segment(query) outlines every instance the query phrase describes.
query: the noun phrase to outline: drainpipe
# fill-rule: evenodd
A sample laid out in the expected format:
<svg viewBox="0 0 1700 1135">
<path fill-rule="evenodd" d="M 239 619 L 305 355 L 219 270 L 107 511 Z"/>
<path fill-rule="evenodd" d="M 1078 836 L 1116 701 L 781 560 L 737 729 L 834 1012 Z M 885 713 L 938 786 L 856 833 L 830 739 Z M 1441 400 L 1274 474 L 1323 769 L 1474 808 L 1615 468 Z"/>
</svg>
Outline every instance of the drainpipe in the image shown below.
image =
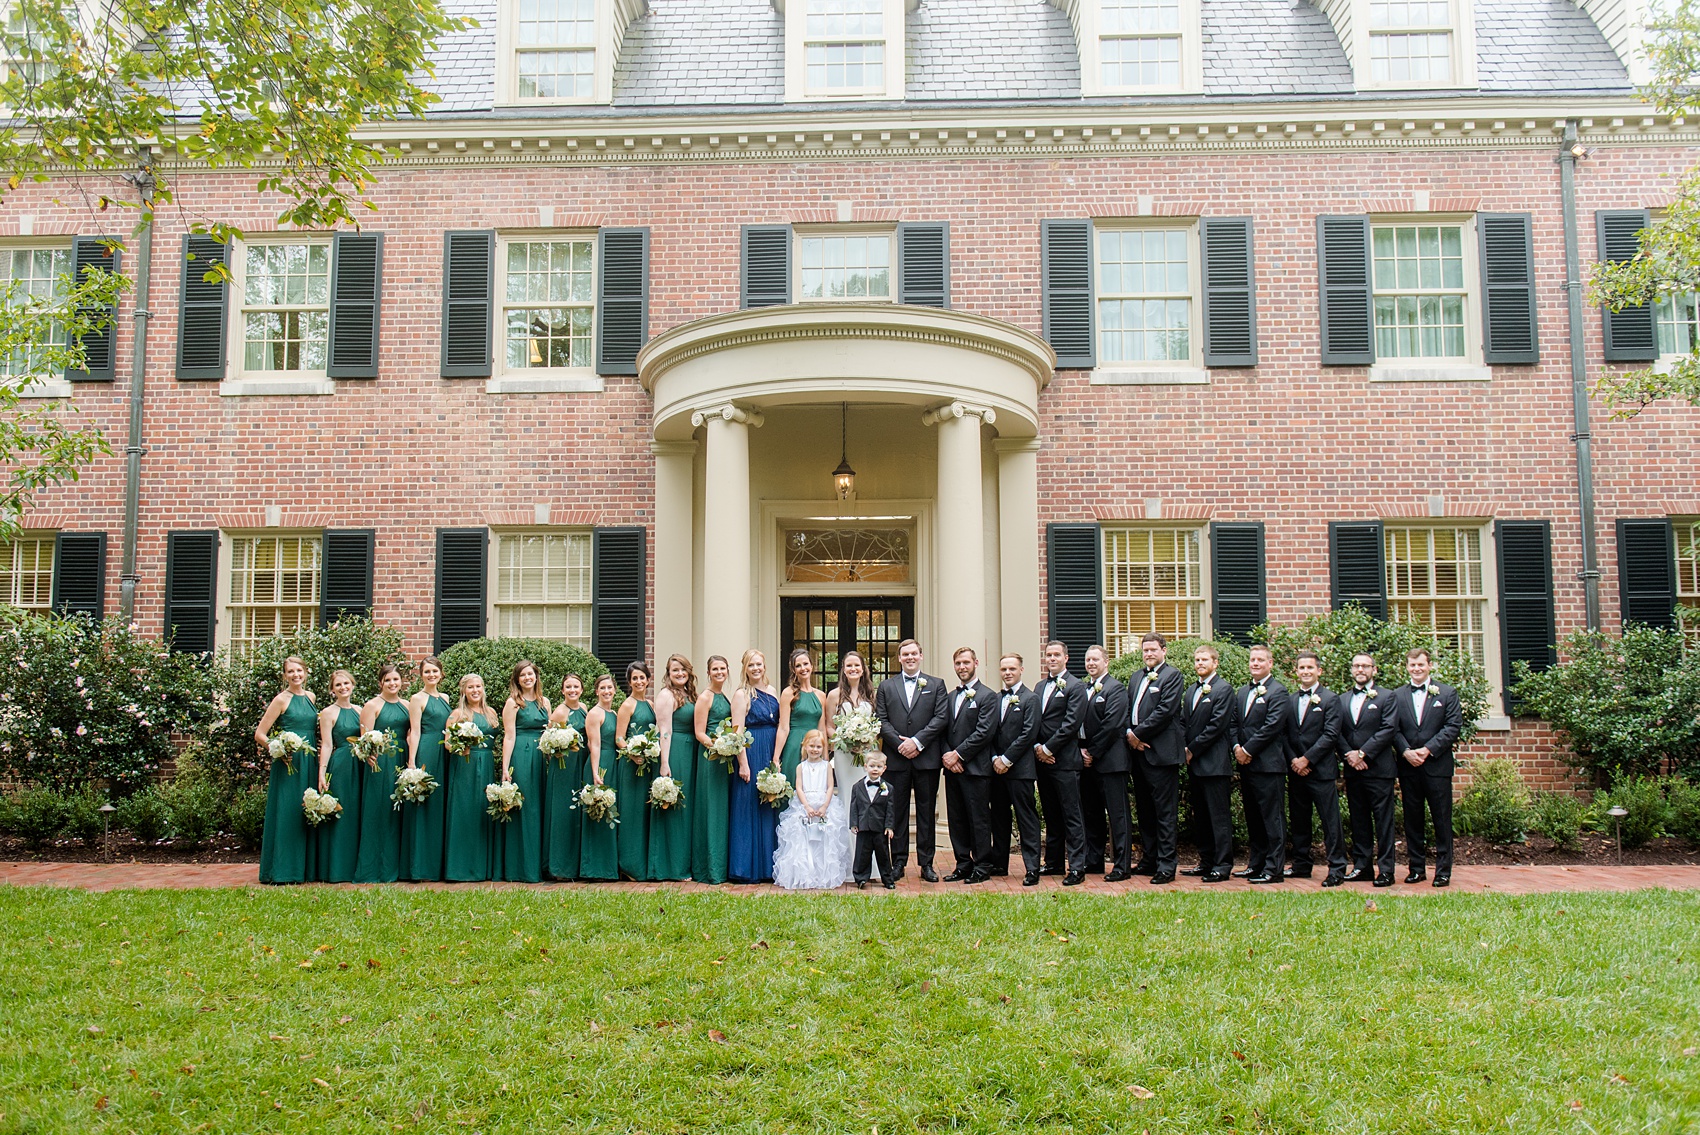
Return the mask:
<svg viewBox="0 0 1700 1135">
<path fill-rule="evenodd" d="M 1569 344 L 1574 422 L 1572 438 L 1575 445 L 1583 564 L 1579 575 L 1584 585 L 1587 630 L 1592 634 L 1600 629 L 1599 573 L 1596 540 L 1595 506 L 1591 454 L 1591 438 L 1583 324 L 1583 304 L 1575 194 L 1575 167 L 1581 151 L 1576 125 L 1569 121 L 1565 126 L 1558 161 L 1561 176 L 1569 334 Z"/>
<path fill-rule="evenodd" d="M 140 470 L 143 452 L 143 399 L 147 333 L 150 317 L 150 275 L 153 232 L 153 200 L 155 184 L 150 151 L 142 150 L 140 157 L 140 167 L 132 180 L 140 192 L 143 219 L 139 231 L 134 319 L 132 369 L 129 396 L 129 420 L 126 462 L 122 567 L 120 586 L 120 614 L 126 625 L 133 620 L 135 594 L 138 583 L 137 554 Z"/>
</svg>

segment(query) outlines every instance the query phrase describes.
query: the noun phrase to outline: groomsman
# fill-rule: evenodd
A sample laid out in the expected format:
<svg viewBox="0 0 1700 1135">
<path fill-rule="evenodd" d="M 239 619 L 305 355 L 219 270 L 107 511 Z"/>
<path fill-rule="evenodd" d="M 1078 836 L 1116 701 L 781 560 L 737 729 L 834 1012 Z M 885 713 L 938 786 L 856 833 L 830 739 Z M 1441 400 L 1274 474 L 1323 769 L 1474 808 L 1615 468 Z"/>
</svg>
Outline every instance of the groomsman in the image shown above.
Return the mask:
<svg viewBox="0 0 1700 1135">
<path fill-rule="evenodd" d="M 1338 751 L 1341 722 L 1339 698 L 1320 683 L 1321 665 L 1318 654 L 1302 650 L 1295 659 L 1295 672 L 1301 688 L 1295 693 L 1287 725 L 1290 773 L 1287 782 L 1292 854 L 1288 877 L 1309 878 L 1312 872 L 1312 810 L 1320 816 L 1328 867 L 1323 887 L 1337 887 L 1344 882 L 1346 859 L 1342 841 L 1338 796 Z"/>
<path fill-rule="evenodd" d="M 1081 792 L 1087 848 L 1085 870 L 1092 874 L 1103 873 L 1102 856 L 1108 840 L 1111 868 L 1106 881 L 1121 881 L 1131 877 L 1132 822 L 1128 793 L 1131 756 L 1122 733 L 1128 712 L 1128 689 L 1108 672 L 1108 656 L 1103 646 L 1095 644 L 1086 650 L 1087 700 L 1080 733 L 1082 760 Z"/>
<path fill-rule="evenodd" d="M 1048 677 L 1038 690 L 1040 717 L 1039 739 L 1033 750 L 1038 763 L 1038 786 L 1045 828 L 1045 874 L 1064 874 L 1065 887 L 1084 883 L 1087 853 L 1080 793 L 1081 756 L 1079 746 L 1079 728 L 1084 716 L 1086 689 L 1079 679 L 1067 673 L 1068 651 L 1064 643 L 1053 641 L 1045 646 L 1044 662 Z"/>
<path fill-rule="evenodd" d="M 1001 690 L 997 696 L 996 729 L 992 743 L 991 818 L 992 848 L 990 874 L 1008 875 L 1012 811 L 1019 831 L 1020 849 L 1025 867 L 1024 886 L 1035 886 L 1040 882 L 1041 826 L 1035 803 L 1036 760 L 1032 749 L 1041 723 L 1037 694 L 1023 685 L 1024 663 L 1020 654 L 1004 654 L 999 661 Z"/>
<path fill-rule="evenodd" d="M 1282 883 L 1286 833 L 1283 791 L 1288 765 L 1286 754 L 1286 719 L 1292 705 L 1285 687 L 1273 674 L 1272 653 L 1266 645 L 1251 646 L 1247 663 L 1251 681 L 1235 692 L 1235 738 L 1234 757 L 1240 771 L 1240 782 L 1249 837 L 1249 866 L 1240 874 L 1256 885 Z"/>
<path fill-rule="evenodd" d="M 1234 764 L 1233 751 L 1234 690 L 1217 672 L 1220 662 L 1218 649 L 1206 643 L 1194 650 L 1193 663 L 1197 679 L 1183 695 L 1189 794 L 1195 841 L 1200 853 L 1200 865 L 1182 872 L 1211 883 L 1229 880 L 1233 865 L 1232 848 L 1233 836 L 1230 799 Z"/>
<path fill-rule="evenodd" d="M 922 649 L 914 639 L 902 641 L 898 654 L 901 671 L 880 683 L 875 696 L 875 714 L 881 725 L 882 747 L 888 762 L 887 781 L 894 797 L 891 813 L 893 877 L 903 877 L 908 860 L 910 796 L 912 790 L 915 804 L 917 856 L 923 881 L 938 882 L 934 868 L 936 808 L 942 761 L 942 740 L 948 720 L 947 690 L 941 679 L 921 672 Z"/>
<path fill-rule="evenodd" d="M 1140 863 L 1133 868 L 1134 874 L 1150 874 L 1153 886 L 1171 883 L 1176 878 L 1179 774 L 1185 751 L 1184 727 L 1181 713 L 1185 680 L 1177 669 L 1166 662 L 1166 638 L 1156 631 L 1143 636 L 1141 648 L 1146 670 L 1130 678 L 1130 712 L 1126 740 L 1133 753 L 1135 804 L 1138 814 L 1142 850 Z"/>
<path fill-rule="evenodd" d="M 1403 805 L 1409 872 L 1404 882 L 1411 885 L 1426 879 L 1427 846 L 1424 817 L 1425 807 L 1431 811 L 1436 835 L 1434 887 L 1448 887 L 1453 863 L 1452 793 L 1454 768 L 1453 747 L 1462 731 L 1462 711 L 1455 689 L 1430 680 L 1431 659 L 1427 650 L 1418 647 L 1408 653 L 1407 669 L 1411 684 L 1395 692 L 1395 749 L 1399 757 L 1399 781 Z"/>
<path fill-rule="evenodd" d="M 956 867 L 944 880 L 977 884 L 990 877 L 991 848 L 990 797 L 992 770 L 992 745 L 998 725 L 996 693 L 977 679 L 978 659 L 974 650 L 965 646 L 956 651 L 952 661 L 960 685 L 948 695 L 949 718 L 942 758 L 949 830 Z"/>
<path fill-rule="evenodd" d="M 1393 751 L 1395 707 L 1395 691 L 1375 685 L 1377 669 L 1373 656 L 1361 652 L 1353 657 L 1351 669 L 1355 689 L 1343 694 L 1342 747 L 1345 766 L 1343 770 L 1351 825 L 1350 852 L 1351 866 L 1344 878 L 1349 882 L 1373 880 L 1376 887 L 1393 886 L 1395 866 L 1393 801 L 1397 759 Z"/>
</svg>

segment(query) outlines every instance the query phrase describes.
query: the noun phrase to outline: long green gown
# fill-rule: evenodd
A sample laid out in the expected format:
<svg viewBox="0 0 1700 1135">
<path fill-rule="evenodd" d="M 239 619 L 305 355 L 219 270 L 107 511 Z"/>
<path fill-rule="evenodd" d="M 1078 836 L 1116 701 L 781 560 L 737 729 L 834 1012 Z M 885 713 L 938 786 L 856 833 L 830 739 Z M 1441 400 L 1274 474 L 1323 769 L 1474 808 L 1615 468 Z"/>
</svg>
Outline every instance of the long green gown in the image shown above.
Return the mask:
<svg viewBox="0 0 1700 1135">
<path fill-rule="evenodd" d="M 590 880 L 613 880 L 619 877 L 617 827 L 604 821 L 590 821 L 580 809 L 581 839 L 579 878 Z M 617 774 L 611 766 L 619 759 L 614 744 L 617 721 L 616 711 L 611 708 L 606 711 L 600 730 L 600 746 L 598 760 L 605 785 L 615 786 Z M 593 783 L 593 778 L 587 744 L 587 756 L 584 766 L 583 783 Z M 626 821 L 625 803 L 622 799 L 619 805 L 621 825 Z"/>
<path fill-rule="evenodd" d="M 294 756 L 292 772 L 282 760 L 271 761 L 259 873 L 260 882 L 267 884 L 291 884 L 304 882 L 314 875 L 315 844 L 311 829 L 305 822 L 302 800 L 305 789 L 317 786 L 318 712 L 310 697 L 294 694 L 276 722 L 274 732 L 287 731 L 297 734 L 313 746 L 313 753 Z"/>
<path fill-rule="evenodd" d="M 361 776 L 348 741 L 360 733 L 360 712 L 351 706 L 341 708 L 332 726 L 333 750 L 326 765 L 327 790 L 342 804 L 343 810 L 338 818 L 325 821 L 317 828 L 317 879 L 324 882 L 345 883 L 354 880 L 360 839 Z"/>
<path fill-rule="evenodd" d="M 790 711 L 787 737 L 781 756 L 782 770 L 787 780 L 794 783 L 797 768 L 801 762 L 802 745 L 805 735 L 810 731 L 819 728 L 823 707 L 822 699 L 813 691 L 805 691 L 795 696 Z"/>
<path fill-rule="evenodd" d="M 395 741 L 390 753 L 381 759 L 376 772 L 361 761 L 360 841 L 354 881 L 362 883 L 394 883 L 399 877 L 403 853 L 401 813 L 395 809 L 392 800 L 398 767 L 405 767 L 406 746 L 411 729 L 410 712 L 406 702 L 383 702 L 374 724 L 374 731 L 389 732 Z"/>
<path fill-rule="evenodd" d="M 694 797 L 688 802 L 692 833 L 691 874 L 696 881 L 717 884 L 727 881 L 729 861 L 730 772 L 725 764 L 699 745 L 694 782 Z M 719 726 L 731 713 L 730 703 L 723 694 L 715 693 L 713 697 L 706 725 L 706 735 L 712 738 Z"/>
<path fill-rule="evenodd" d="M 487 815 L 486 786 L 494 781 L 496 760 L 491 740 L 491 719 L 487 714 L 475 712 L 472 717 L 486 738 L 465 757 L 446 753 L 444 762 L 454 765 L 441 792 L 445 792 L 445 879 L 457 882 L 481 882 L 492 878 L 492 849 L 500 834 Z"/>
<path fill-rule="evenodd" d="M 402 808 L 407 839 L 409 878 L 419 881 L 441 881 L 444 876 L 447 796 L 446 785 L 448 774 L 446 755 L 442 747 L 444 729 L 452 708 L 445 695 L 427 696 L 421 712 L 421 732 L 415 755 L 417 766 L 428 771 L 437 782 L 438 788 L 421 805 L 406 805 Z"/>
<path fill-rule="evenodd" d="M 632 880 L 648 879 L 649 812 L 648 793 L 658 760 L 639 773 L 635 765 L 623 752 L 617 756 L 613 782 L 618 798 L 620 822 L 617 828 L 618 866 L 621 875 Z M 645 700 L 637 702 L 627 728 L 628 741 L 646 729 L 654 729 L 656 719 L 652 704 Z"/>
<path fill-rule="evenodd" d="M 560 880 L 574 880 L 579 874 L 582 817 L 572 806 L 577 792 L 585 781 L 589 747 L 587 743 L 574 752 L 546 758 L 544 770 L 546 786 L 547 810 L 544 835 L 547 849 L 546 870 L 549 877 Z M 566 723 L 583 737 L 587 710 L 582 706 L 567 713 Z"/>
<path fill-rule="evenodd" d="M 548 715 L 536 701 L 523 701 L 516 712 L 513 745 L 510 760 L 510 776 L 522 794 L 522 804 L 517 814 L 503 825 L 503 856 L 501 878 L 511 881 L 541 882 L 544 857 L 543 837 L 546 802 L 543 792 L 543 758 L 538 746 L 540 736 L 548 721 Z"/>
<path fill-rule="evenodd" d="M 648 877 L 655 880 L 680 880 L 689 878 L 691 871 L 691 812 L 698 746 L 694 734 L 695 705 L 687 703 L 678 707 L 672 714 L 672 733 L 668 752 L 669 772 L 683 793 L 683 802 L 665 811 L 650 808 Z"/>
</svg>

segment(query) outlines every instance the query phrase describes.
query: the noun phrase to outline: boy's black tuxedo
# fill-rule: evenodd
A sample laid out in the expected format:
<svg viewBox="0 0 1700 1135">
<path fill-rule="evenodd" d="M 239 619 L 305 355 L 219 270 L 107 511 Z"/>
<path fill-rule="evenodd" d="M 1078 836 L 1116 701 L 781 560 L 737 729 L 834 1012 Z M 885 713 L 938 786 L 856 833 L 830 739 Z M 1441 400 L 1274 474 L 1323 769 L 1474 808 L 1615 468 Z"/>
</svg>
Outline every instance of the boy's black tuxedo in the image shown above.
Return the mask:
<svg viewBox="0 0 1700 1135">
<path fill-rule="evenodd" d="M 1200 869 L 1207 873 L 1231 870 L 1233 837 L 1230 798 L 1233 770 L 1233 687 L 1217 673 L 1206 683 L 1194 682 L 1183 694 L 1184 726 L 1188 759 L 1188 785 L 1195 843 L 1200 852 Z"/>
<path fill-rule="evenodd" d="M 911 792 L 915 803 L 917 857 L 922 868 L 932 868 L 935 849 L 936 810 L 945 730 L 948 722 L 946 684 L 936 676 L 918 672 L 911 697 L 909 680 L 900 672 L 882 681 L 876 691 L 874 709 L 881 726 L 882 748 L 887 757 L 887 779 L 897 803 L 893 818 L 892 859 L 894 872 L 901 875 L 908 862 L 909 812 Z M 914 758 L 903 757 L 898 750 L 903 737 L 911 737 L 921 749 Z"/>
<path fill-rule="evenodd" d="M 885 833 L 891 829 L 896 797 L 888 782 L 883 779 L 877 782 L 868 779 L 858 783 L 850 789 L 849 826 L 855 834 L 855 850 L 853 862 L 853 880 L 860 884 L 869 881 L 871 867 L 870 859 L 877 861 L 882 884 L 893 880 L 893 873 L 890 856 L 890 841 Z"/>
<path fill-rule="evenodd" d="M 977 680 L 968 687 L 971 697 L 959 687 L 950 691 L 946 700 L 948 720 L 942 751 L 958 753 L 964 772 L 943 771 L 949 831 L 957 872 L 965 874 L 977 867 L 988 868 L 991 856 L 990 791 L 992 771 L 992 743 L 998 725 L 996 692 Z"/>
</svg>

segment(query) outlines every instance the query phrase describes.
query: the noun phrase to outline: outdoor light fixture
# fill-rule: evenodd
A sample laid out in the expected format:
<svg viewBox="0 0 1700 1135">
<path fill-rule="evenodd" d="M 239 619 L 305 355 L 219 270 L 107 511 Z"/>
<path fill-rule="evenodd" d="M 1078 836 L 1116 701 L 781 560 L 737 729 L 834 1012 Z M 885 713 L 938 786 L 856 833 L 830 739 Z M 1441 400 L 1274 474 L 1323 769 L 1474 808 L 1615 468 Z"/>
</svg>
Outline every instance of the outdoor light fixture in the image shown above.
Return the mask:
<svg viewBox="0 0 1700 1135">
<path fill-rule="evenodd" d="M 855 471 L 847 461 L 847 403 L 843 403 L 841 421 L 841 461 L 833 472 L 833 477 L 836 495 L 838 500 L 851 500 L 854 492 Z"/>
<path fill-rule="evenodd" d="M 1606 813 L 1614 819 L 1614 828 L 1617 850 L 1617 862 L 1621 866 L 1622 858 L 1621 827 L 1621 819 L 1629 813 L 1621 806 L 1615 805 Z"/>
<path fill-rule="evenodd" d="M 102 816 L 103 824 L 103 849 L 105 860 L 110 863 L 113 857 L 112 847 L 110 840 L 110 820 L 112 815 L 116 810 L 109 800 L 98 809 Z"/>
</svg>

